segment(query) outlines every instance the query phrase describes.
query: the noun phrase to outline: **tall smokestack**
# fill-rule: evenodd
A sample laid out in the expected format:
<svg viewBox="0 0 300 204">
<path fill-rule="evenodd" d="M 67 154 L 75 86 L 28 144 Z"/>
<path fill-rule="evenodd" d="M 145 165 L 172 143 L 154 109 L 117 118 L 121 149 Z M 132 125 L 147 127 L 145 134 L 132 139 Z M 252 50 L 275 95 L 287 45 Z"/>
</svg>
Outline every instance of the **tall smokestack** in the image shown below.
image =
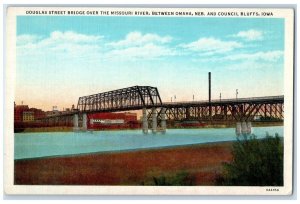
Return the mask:
<svg viewBox="0 0 300 204">
<path fill-rule="evenodd" d="M 208 73 L 209 87 L 209 103 L 211 103 L 211 72 Z"/>
<path fill-rule="evenodd" d="M 211 72 L 208 73 L 209 87 L 209 115 L 211 121 L 212 119 L 212 115 L 211 100 Z"/>
</svg>

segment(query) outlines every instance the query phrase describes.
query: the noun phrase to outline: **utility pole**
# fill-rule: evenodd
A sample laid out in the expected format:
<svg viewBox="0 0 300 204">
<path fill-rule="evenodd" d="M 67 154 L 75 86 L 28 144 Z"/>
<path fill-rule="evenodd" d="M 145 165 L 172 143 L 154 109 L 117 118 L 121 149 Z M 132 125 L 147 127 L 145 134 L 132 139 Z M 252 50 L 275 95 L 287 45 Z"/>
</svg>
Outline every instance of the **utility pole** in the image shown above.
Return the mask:
<svg viewBox="0 0 300 204">
<path fill-rule="evenodd" d="M 221 92 L 220 94 L 220 102 L 221 100 Z"/>
<path fill-rule="evenodd" d="M 238 89 L 236 89 L 236 101 L 238 98 Z"/>
</svg>

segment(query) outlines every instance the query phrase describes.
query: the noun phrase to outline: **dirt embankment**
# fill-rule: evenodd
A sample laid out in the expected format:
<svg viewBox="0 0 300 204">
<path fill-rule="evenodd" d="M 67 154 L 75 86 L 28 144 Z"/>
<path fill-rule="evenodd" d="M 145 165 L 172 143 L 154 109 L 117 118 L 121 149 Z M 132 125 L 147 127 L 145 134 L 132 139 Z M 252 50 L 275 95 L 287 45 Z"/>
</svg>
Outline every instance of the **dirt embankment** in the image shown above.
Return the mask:
<svg viewBox="0 0 300 204">
<path fill-rule="evenodd" d="M 67 156 L 52 158 L 45 158 L 22 160 L 15 160 L 15 184 L 38 184 L 75 185 L 153 185 L 153 178 L 163 176 L 168 177 L 173 176 L 179 173 L 184 172 L 192 178 L 194 185 L 214 185 L 215 178 L 222 168 L 222 163 L 230 161 L 232 158 L 231 152 L 232 142 L 207 144 L 167 148 L 111 153 L 100 153 L 84 155 Z"/>
</svg>

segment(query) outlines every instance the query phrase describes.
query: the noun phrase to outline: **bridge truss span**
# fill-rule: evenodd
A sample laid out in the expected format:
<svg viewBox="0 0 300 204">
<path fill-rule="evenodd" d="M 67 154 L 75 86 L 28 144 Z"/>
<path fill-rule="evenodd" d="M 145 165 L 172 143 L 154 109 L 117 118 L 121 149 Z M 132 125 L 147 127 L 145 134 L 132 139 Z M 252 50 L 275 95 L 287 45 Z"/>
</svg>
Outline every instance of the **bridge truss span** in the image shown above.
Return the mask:
<svg viewBox="0 0 300 204">
<path fill-rule="evenodd" d="M 215 100 L 210 103 L 207 101 L 192 102 L 164 103 L 164 107 L 166 108 L 166 115 L 169 120 L 189 120 L 212 121 L 243 121 L 266 120 L 272 120 L 279 121 L 284 119 L 284 96 L 271 96 L 269 97 L 263 97 L 247 98 L 235 99 Z"/>
<path fill-rule="evenodd" d="M 80 112 L 108 112 L 121 111 L 136 110 L 144 108 L 150 108 L 156 106 L 161 106 L 162 102 L 158 91 L 156 87 L 146 86 L 135 86 L 131 87 L 101 93 L 80 97 L 78 101 L 77 108 Z"/>
</svg>

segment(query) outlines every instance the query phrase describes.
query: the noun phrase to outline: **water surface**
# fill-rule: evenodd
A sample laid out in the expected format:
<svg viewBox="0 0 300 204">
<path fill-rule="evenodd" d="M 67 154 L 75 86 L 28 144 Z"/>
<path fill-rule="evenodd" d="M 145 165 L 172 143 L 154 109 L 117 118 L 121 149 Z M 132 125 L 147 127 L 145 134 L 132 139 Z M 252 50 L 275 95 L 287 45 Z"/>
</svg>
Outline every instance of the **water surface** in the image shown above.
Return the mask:
<svg viewBox="0 0 300 204">
<path fill-rule="evenodd" d="M 84 132 L 56 132 L 26 133 L 15 133 L 15 159 L 31 158 L 60 155 L 66 155 L 86 153 L 97 152 L 116 151 L 136 149 L 153 148 L 172 146 L 215 142 L 228 141 L 236 141 L 235 128 L 205 128 L 203 129 L 168 129 L 165 134 L 158 133 L 156 134 L 149 133 L 144 135 L 141 130 L 104 131 Z M 276 132 L 281 136 L 283 136 L 283 126 L 277 126 L 273 127 L 256 127 L 251 130 L 259 139 L 265 137 L 267 132 L 271 135 L 275 135 Z"/>
</svg>

